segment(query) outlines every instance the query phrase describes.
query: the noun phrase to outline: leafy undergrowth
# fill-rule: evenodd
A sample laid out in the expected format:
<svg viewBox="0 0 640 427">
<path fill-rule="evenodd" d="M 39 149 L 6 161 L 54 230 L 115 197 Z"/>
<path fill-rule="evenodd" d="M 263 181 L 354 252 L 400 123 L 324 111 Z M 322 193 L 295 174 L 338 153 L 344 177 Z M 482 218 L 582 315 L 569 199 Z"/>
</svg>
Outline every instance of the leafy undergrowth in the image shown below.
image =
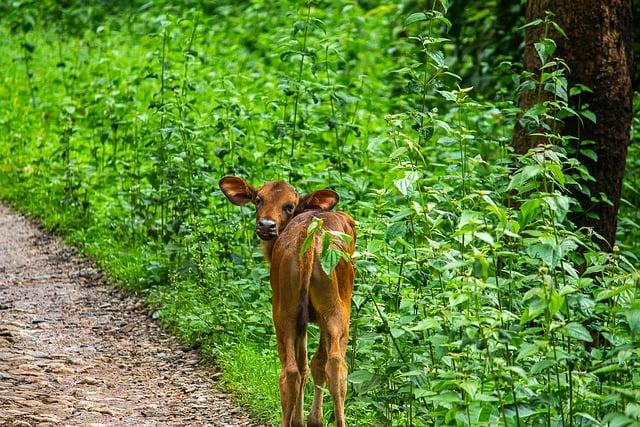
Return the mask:
<svg viewBox="0 0 640 427">
<path fill-rule="evenodd" d="M 575 144 L 555 131 L 566 114 L 593 121 L 593 113 L 568 109 L 568 100 L 584 88 L 567 88 L 566 70 L 553 55 L 553 41 L 541 40 L 539 52 L 545 69 L 540 76 L 520 75 L 506 62 L 482 78 L 494 82 L 481 92 L 460 83 L 480 65 L 456 55 L 459 41 L 448 40 L 447 1 L 439 0 L 414 13 L 411 1 L 368 6 L 340 0 L 315 4 L 244 2 L 163 5 L 157 1 L 90 9 L 79 3 L 68 9 L 55 8 L 56 2 L 23 2 L 22 7 L 8 10 L 1 21 L 0 72 L 0 195 L 79 246 L 127 289 L 144 294 L 159 318 L 189 344 L 198 347 L 223 367 L 223 380 L 255 414 L 274 424 L 278 417 L 277 360 L 271 323 L 268 272 L 253 233 L 252 209 L 231 207 L 216 188 L 221 175 L 239 175 L 257 184 L 270 179 L 286 179 L 304 192 L 328 186 L 341 193 L 340 207 L 358 219 L 356 288 L 352 308 L 347 414 L 350 425 L 626 425 L 638 420 L 640 380 L 640 313 L 636 176 L 627 176 L 620 226 L 620 244 L 611 254 L 600 251 L 590 230 L 577 229 L 570 220 L 578 206 L 573 196 L 590 176 L 573 158 Z M 520 124 L 555 144 L 538 146 L 524 156 L 514 156 L 508 146 L 518 112 L 513 95 L 526 90 L 547 91 L 550 95 L 519 118 Z M 586 157 L 595 155 L 586 141 L 580 147 Z M 629 156 L 629 170 L 637 170 L 637 156 Z M 330 398 L 324 412 L 331 418 Z"/>
</svg>

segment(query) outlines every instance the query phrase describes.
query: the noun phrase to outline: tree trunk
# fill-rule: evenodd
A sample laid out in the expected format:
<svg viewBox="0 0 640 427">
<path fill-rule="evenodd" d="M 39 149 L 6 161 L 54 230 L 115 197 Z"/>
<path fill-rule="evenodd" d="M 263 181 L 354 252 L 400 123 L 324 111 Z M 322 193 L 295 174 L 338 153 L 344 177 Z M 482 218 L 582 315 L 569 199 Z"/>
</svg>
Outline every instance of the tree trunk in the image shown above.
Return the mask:
<svg viewBox="0 0 640 427">
<path fill-rule="evenodd" d="M 591 227 L 607 241 L 600 244 L 603 249 L 610 250 L 614 245 L 623 176 L 632 119 L 633 39 L 632 0 L 528 0 L 526 11 L 527 22 L 544 17 L 545 10 L 555 13 L 554 19 L 566 33 L 566 39 L 555 32 L 550 34 L 557 44 L 556 56 L 564 59 L 570 68 L 568 76 L 569 88 L 579 83 L 590 87 L 594 93 L 582 93 L 579 99 L 570 98 L 570 104 L 574 109 L 578 108 L 577 103 L 589 105 L 589 109 L 596 114 L 597 120 L 595 124 L 587 120 L 581 124 L 574 118 L 564 121 L 563 134 L 579 137 L 582 141 L 595 140 L 596 162 L 581 155 L 580 159 L 596 181 L 588 184 L 592 197 L 581 194 L 574 194 L 584 210 L 572 218 L 577 225 Z M 524 59 L 526 70 L 537 74 L 540 63 L 533 44 L 542 38 L 544 29 L 538 26 L 527 29 Z M 526 135 L 523 129 L 517 127 L 512 143 L 517 153 L 526 153 L 532 144 L 539 143 Z M 521 96 L 520 105 L 523 111 L 540 101 L 532 91 Z M 599 201 L 601 193 L 605 194 L 610 203 Z"/>
</svg>

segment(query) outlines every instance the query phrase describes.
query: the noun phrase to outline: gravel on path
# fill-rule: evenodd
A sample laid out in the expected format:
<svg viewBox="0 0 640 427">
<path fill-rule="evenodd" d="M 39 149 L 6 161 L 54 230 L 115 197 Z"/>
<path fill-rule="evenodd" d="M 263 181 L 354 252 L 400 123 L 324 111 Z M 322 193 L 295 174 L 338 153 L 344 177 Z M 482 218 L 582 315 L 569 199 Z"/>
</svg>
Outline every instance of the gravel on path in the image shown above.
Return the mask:
<svg viewBox="0 0 640 427">
<path fill-rule="evenodd" d="M 231 403 L 228 395 L 215 390 L 213 386 L 219 373 L 202 362 L 198 353 L 181 346 L 150 318 L 148 311 L 138 299 L 126 295 L 108 283 L 91 262 L 76 255 L 75 250 L 42 230 L 11 208 L 0 204 L 0 426 L 56 426 L 60 425 L 85 426 L 258 426 L 243 411 Z"/>
</svg>

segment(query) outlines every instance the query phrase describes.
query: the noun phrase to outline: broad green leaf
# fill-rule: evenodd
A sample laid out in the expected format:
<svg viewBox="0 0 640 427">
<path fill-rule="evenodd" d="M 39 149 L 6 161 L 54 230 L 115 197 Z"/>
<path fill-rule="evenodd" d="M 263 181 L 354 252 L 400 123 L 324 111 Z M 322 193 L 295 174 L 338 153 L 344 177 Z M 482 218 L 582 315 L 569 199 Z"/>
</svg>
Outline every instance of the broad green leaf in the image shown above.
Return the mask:
<svg viewBox="0 0 640 427">
<path fill-rule="evenodd" d="M 614 287 L 610 289 L 606 289 L 598 293 L 595 299 L 597 303 L 598 302 L 615 297 L 616 296 L 627 291 L 632 287 L 628 284 L 622 286 Z"/>
<path fill-rule="evenodd" d="M 554 360 L 544 359 L 540 360 L 533 365 L 530 370 L 533 375 L 537 375 L 554 366 Z"/>
<path fill-rule="evenodd" d="M 476 383 L 468 381 L 464 381 L 460 383 L 460 388 L 466 392 L 470 399 L 473 399 L 476 394 L 479 387 L 480 386 Z"/>
<path fill-rule="evenodd" d="M 553 179 L 562 186 L 564 186 L 565 181 L 565 177 L 559 164 L 548 164 L 546 169 L 550 172 Z"/>
<path fill-rule="evenodd" d="M 402 195 L 407 196 L 411 195 L 413 192 L 415 183 L 419 180 L 420 176 L 418 173 L 411 171 L 406 171 L 404 177 L 396 180 L 393 182 Z"/>
<path fill-rule="evenodd" d="M 352 243 L 353 242 L 353 238 L 348 234 L 339 231 L 331 230 L 326 230 L 325 233 L 330 235 L 333 238 L 331 239 L 334 243 L 337 240 L 341 241 L 348 245 Z"/>
<path fill-rule="evenodd" d="M 516 189 L 517 190 L 522 190 L 524 186 L 528 184 L 531 180 L 544 172 L 543 166 L 539 165 L 528 165 L 523 168 L 516 173 L 512 178 L 507 189 L 508 190 Z"/>
<path fill-rule="evenodd" d="M 579 153 L 586 157 L 595 162 L 595 160 L 596 162 L 598 157 L 595 151 L 591 149 L 581 149 Z"/>
<path fill-rule="evenodd" d="M 625 414 L 633 418 L 639 422 L 640 422 L 640 404 L 631 402 L 626 405 L 625 410 Z"/>
<path fill-rule="evenodd" d="M 393 223 L 389 225 L 385 233 L 385 239 L 389 242 L 399 237 L 404 236 L 407 230 L 406 222 L 402 221 L 398 221 Z"/>
<path fill-rule="evenodd" d="M 517 415 L 521 418 L 525 418 L 538 413 L 535 411 L 529 406 L 521 404 L 518 404 L 518 408 Z M 516 413 L 515 408 L 511 407 L 507 407 L 509 408 L 505 408 L 504 414 L 510 417 L 515 417 Z"/>
<path fill-rule="evenodd" d="M 624 414 L 618 413 L 609 413 L 602 419 L 607 427 L 637 427 L 637 421 L 631 418 Z"/>
<path fill-rule="evenodd" d="M 405 334 L 406 331 L 401 328 L 391 328 L 390 331 L 391 336 L 394 338 L 398 338 Z"/>
<path fill-rule="evenodd" d="M 323 254 L 328 250 L 331 243 L 331 236 L 329 233 L 325 232 L 323 232 L 322 237 L 322 245 L 321 250 Z"/>
<path fill-rule="evenodd" d="M 413 24 L 413 23 L 427 20 L 427 15 L 423 12 L 418 12 L 410 15 L 406 18 L 405 22 L 405 26 L 407 26 Z"/>
<path fill-rule="evenodd" d="M 323 220 L 314 216 L 307 229 L 307 234 L 300 248 L 300 256 L 304 255 L 309 249 L 314 240 L 314 236 L 321 228 L 323 224 Z"/>
<path fill-rule="evenodd" d="M 588 342 L 592 342 L 592 337 L 588 330 L 582 325 L 576 322 L 571 322 L 566 325 L 562 329 L 565 335 L 576 339 Z"/>
<path fill-rule="evenodd" d="M 582 110 L 580 113 L 581 116 L 595 124 L 596 124 L 596 114 L 589 110 Z"/>
<path fill-rule="evenodd" d="M 321 258 L 321 265 L 324 272 L 328 275 L 333 271 L 343 256 L 342 255 L 342 251 L 331 247 L 330 246 L 327 250 L 322 253 Z"/>
<path fill-rule="evenodd" d="M 543 40 L 534 44 L 535 49 L 542 64 L 546 64 L 551 56 L 555 53 L 556 45 L 554 41 L 550 39 L 543 39 Z"/>
<path fill-rule="evenodd" d="M 540 218 L 539 207 L 542 205 L 543 199 L 539 198 L 534 198 L 528 200 L 520 206 L 520 209 L 518 217 L 518 221 L 521 227 L 524 227 L 534 220 Z"/>
<path fill-rule="evenodd" d="M 485 232 L 477 232 L 473 235 L 476 237 L 480 240 L 490 245 L 492 245 L 495 241 L 494 239 L 489 233 Z"/>
<path fill-rule="evenodd" d="M 575 414 L 577 420 L 584 419 L 591 423 L 595 426 L 601 426 L 601 424 L 599 421 L 589 414 L 583 412 L 579 412 Z M 582 425 L 582 422 L 580 422 L 580 425 Z M 584 424 L 587 425 L 589 424 Z"/>
<path fill-rule="evenodd" d="M 593 374 L 602 374 L 619 371 L 624 369 L 620 364 L 616 363 L 612 364 L 609 364 L 592 371 Z"/>
<path fill-rule="evenodd" d="M 552 245 L 543 243 L 537 243 L 527 247 L 526 252 L 532 257 L 537 258 L 543 261 L 547 266 L 551 268 L 555 267 L 556 263 L 554 248 Z"/>
<path fill-rule="evenodd" d="M 537 353 L 539 350 L 537 345 L 530 343 L 524 343 L 520 346 L 520 350 L 517 355 L 516 360 L 517 361 L 525 360 Z"/>
<path fill-rule="evenodd" d="M 553 316 L 559 311 L 564 304 L 565 300 L 564 296 L 563 296 L 557 292 L 554 291 L 550 299 L 549 305 L 548 307 L 550 315 Z"/>
<path fill-rule="evenodd" d="M 368 371 L 364 370 L 357 370 L 353 372 L 351 372 L 348 376 L 348 381 L 351 383 L 356 384 L 360 384 L 369 381 L 373 378 L 373 374 Z"/>
<path fill-rule="evenodd" d="M 635 300 L 630 307 L 625 310 L 625 314 L 630 329 L 633 335 L 637 336 L 640 335 L 640 300 Z"/>
</svg>

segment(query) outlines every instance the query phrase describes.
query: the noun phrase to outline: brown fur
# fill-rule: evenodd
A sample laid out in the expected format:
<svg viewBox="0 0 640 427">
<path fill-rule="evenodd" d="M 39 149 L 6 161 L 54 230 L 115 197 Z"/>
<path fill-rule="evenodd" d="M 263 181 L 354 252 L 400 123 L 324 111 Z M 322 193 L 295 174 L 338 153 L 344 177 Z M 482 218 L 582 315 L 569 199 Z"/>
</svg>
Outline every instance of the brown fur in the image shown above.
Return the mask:
<svg viewBox="0 0 640 427">
<path fill-rule="evenodd" d="M 313 217 L 323 219 L 323 230 L 339 231 L 351 236 L 353 241 L 348 244 L 338 241 L 331 244 L 351 255 L 355 248 L 355 223 L 349 215 L 343 212 L 330 212 L 338 200 L 337 194 L 330 190 L 319 190 L 301 199 L 292 187 L 281 181 L 268 183 L 256 190 L 239 178 L 225 177 L 220 182 L 221 189 L 233 204 L 242 204 L 258 200 L 256 220 L 267 218 L 276 222 L 278 233 L 274 239 L 263 242 L 265 255 L 270 264 L 270 279 L 273 295 L 272 311 L 281 366 L 280 383 L 280 393 L 283 416 L 281 426 L 304 426 L 303 392 L 308 370 L 306 335 L 307 321 L 314 321 L 320 327 L 320 346 L 311 363 L 311 372 L 315 383 L 313 405 L 307 426 L 322 426 L 322 411 L 323 387 L 327 386 L 333 399 L 336 426 L 344 426 L 344 405 L 347 373 L 345 359 L 345 353 L 348 340 L 351 295 L 353 290 L 354 270 L 352 263 L 341 260 L 329 276 L 321 269 L 320 260 L 322 247 L 320 233 L 314 235 L 314 241 L 306 254 L 300 255 L 300 249 L 306 237 L 308 227 Z M 295 202 L 295 210 L 289 215 L 284 207 Z"/>
</svg>

